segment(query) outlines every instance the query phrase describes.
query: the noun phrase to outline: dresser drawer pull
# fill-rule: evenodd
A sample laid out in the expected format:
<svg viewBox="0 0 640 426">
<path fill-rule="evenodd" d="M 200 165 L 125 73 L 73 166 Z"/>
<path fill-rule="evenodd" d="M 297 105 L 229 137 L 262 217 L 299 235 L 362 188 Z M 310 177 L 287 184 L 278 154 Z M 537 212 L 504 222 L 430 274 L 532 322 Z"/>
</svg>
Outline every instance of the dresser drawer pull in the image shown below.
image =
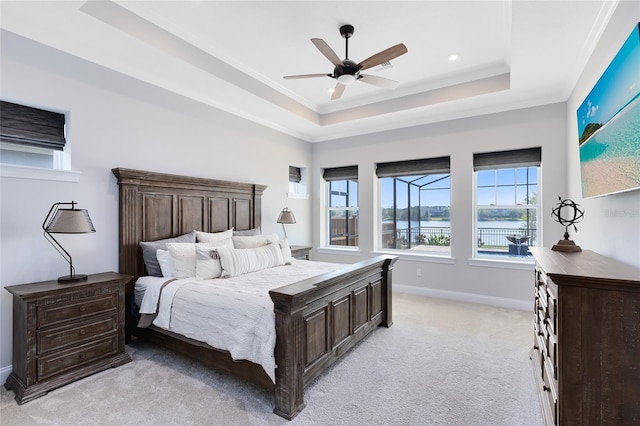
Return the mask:
<svg viewBox="0 0 640 426">
<path fill-rule="evenodd" d="M 82 336 L 86 335 L 86 329 L 83 329 L 79 330 L 79 335 Z"/>
<path fill-rule="evenodd" d="M 551 390 L 551 388 L 545 385 L 543 385 L 543 391 L 548 392 L 552 391 Z"/>
<path fill-rule="evenodd" d="M 80 354 L 79 352 L 79 356 L 78 354 L 80 360 L 82 360 L 86 359 L 86 353 L 82 352 Z"/>
<path fill-rule="evenodd" d="M 80 312 L 84 312 L 86 311 L 86 307 L 85 305 L 81 305 L 79 308 Z"/>
</svg>

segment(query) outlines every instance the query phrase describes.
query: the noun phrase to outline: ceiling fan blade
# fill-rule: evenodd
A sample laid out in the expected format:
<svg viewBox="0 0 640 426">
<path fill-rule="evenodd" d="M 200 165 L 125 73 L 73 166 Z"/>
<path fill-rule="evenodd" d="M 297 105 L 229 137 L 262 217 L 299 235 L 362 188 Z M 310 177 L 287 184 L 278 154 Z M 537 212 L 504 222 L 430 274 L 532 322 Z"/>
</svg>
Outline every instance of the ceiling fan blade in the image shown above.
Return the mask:
<svg viewBox="0 0 640 426">
<path fill-rule="evenodd" d="M 325 77 L 331 77 L 332 75 L 333 74 L 319 73 L 317 74 L 313 74 L 295 75 L 285 76 L 282 78 L 287 79 L 299 79 L 306 78 Z"/>
<path fill-rule="evenodd" d="M 365 70 L 380 64 L 384 62 L 388 62 L 397 57 L 404 54 L 408 51 L 406 47 L 403 43 L 400 43 L 382 51 L 360 62 L 358 66 L 361 70 Z"/>
<path fill-rule="evenodd" d="M 337 83 L 332 94 L 331 99 L 331 100 L 335 100 L 340 98 L 342 95 L 346 87 L 346 86 L 340 83 Z"/>
<path fill-rule="evenodd" d="M 396 89 L 400 83 L 396 81 L 382 77 L 370 75 L 361 75 L 358 81 L 362 81 L 362 82 L 383 88 L 388 89 Z"/>
<path fill-rule="evenodd" d="M 311 41 L 322 54 L 331 62 L 335 65 L 343 65 L 342 62 L 338 56 L 324 40 L 319 38 L 312 38 Z"/>
</svg>

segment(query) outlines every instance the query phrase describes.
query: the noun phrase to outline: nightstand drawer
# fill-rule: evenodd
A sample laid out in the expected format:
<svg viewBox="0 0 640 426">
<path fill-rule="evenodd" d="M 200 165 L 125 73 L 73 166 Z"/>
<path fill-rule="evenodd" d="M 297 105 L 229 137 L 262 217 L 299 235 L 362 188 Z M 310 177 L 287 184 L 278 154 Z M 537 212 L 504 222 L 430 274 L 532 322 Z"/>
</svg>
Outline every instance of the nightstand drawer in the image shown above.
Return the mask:
<svg viewBox="0 0 640 426">
<path fill-rule="evenodd" d="M 114 334 L 108 338 L 94 342 L 88 343 L 78 347 L 39 358 L 37 363 L 38 369 L 38 380 L 42 380 L 65 371 L 75 369 L 83 364 L 88 363 L 102 357 L 117 353 L 118 347 L 118 335 Z"/>
<path fill-rule="evenodd" d="M 97 318 L 90 318 L 81 323 L 74 324 L 38 332 L 37 337 L 38 344 L 37 347 L 38 354 L 42 354 L 52 350 L 60 349 L 67 346 L 80 344 L 100 336 L 116 332 L 118 329 L 118 311 L 113 311 L 110 315 Z"/>
<path fill-rule="evenodd" d="M 38 307 L 37 319 L 39 327 L 66 321 L 71 318 L 76 319 L 99 313 L 117 309 L 118 305 L 118 294 L 115 292 L 94 297 L 80 299 L 71 303 L 57 304 Z"/>
</svg>

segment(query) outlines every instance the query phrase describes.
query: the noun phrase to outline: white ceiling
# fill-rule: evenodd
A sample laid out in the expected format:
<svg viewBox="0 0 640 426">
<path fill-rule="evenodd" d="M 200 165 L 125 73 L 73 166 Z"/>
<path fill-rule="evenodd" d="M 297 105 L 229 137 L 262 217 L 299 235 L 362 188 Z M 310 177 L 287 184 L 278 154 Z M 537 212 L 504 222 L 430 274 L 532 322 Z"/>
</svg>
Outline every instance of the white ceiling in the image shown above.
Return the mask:
<svg viewBox="0 0 640 426">
<path fill-rule="evenodd" d="M 10 1 L 0 1 L 0 26 L 6 30 L 300 138 L 313 142 L 566 100 L 618 2 L 610 0 L 577 0 L 367 1 Z M 329 77 L 285 81 L 283 75 L 333 72 L 333 66 L 309 40 L 321 37 L 343 59 L 346 45 L 338 30 L 345 23 L 356 27 L 349 44 L 349 58 L 357 62 L 402 41 L 409 52 L 391 61 L 391 69 L 371 68 L 365 73 L 400 81 L 397 90 L 382 89 L 358 81 L 348 86 L 340 100 L 331 101 L 328 91 L 336 82 Z M 461 57 L 453 63 L 447 59 L 453 52 Z"/>
</svg>

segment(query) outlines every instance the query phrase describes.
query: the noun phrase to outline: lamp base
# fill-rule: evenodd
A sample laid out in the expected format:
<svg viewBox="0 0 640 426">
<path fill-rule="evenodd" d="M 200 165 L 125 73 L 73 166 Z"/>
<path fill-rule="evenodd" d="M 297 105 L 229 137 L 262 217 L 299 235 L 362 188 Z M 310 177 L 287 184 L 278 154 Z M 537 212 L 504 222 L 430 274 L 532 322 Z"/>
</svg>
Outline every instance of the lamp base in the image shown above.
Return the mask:
<svg viewBox="0 0 640 426">
<path fill-rule="evenodd" d="M 71 275 L 63 276 L 58 278 L 57 281 L 63 283 L 75 282 L 79 281 L 86 280 L 88 276 L 85 274 L 74 274 L 76 275 Z"/>
<path fill-rule="evenodd" d="M 552 247 L 553 252 L 554 251 L 567 252 L 582 252 L 581 247 L 574 244 L 573 240 L 563 239 L 565 240 L 559 240 L 557 244 Z"/>
</svg>

